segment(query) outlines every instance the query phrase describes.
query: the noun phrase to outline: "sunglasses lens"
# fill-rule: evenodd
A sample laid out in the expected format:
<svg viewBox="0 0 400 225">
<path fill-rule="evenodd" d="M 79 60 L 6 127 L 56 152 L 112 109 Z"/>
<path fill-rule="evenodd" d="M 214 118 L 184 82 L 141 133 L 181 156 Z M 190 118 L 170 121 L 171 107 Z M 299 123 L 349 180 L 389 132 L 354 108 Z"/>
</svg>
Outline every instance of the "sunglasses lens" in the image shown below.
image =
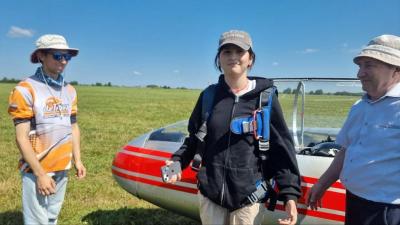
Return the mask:
<svg viewBox="0 0 400 225">
<path fill-rule="evenodd" d="M 72 56 L 73 55 L 66 53 L 68 54 L 64 54 L 64 57 L 66 61 L 67 61 L 71 60 Z"/>
<path fill-rule="evenodd" d="M 53 55 L 53 59 L 58 60 L 56 61 L 61 61 L 63 57 L 66 61 L 67 61 L 71 60 L 72 56 L 71 54 L 67 53 L 64 54 L 59 52 L 56 52 L 51 55 Z"/>
<path fill-rule="evenodd" d="M 57 52 L 55 52 L 54 54 L 53 52 L 53 56 L 54 60 L 57 60 L 58 61 L 62 60 L 62 54 Z"/>
</svg>

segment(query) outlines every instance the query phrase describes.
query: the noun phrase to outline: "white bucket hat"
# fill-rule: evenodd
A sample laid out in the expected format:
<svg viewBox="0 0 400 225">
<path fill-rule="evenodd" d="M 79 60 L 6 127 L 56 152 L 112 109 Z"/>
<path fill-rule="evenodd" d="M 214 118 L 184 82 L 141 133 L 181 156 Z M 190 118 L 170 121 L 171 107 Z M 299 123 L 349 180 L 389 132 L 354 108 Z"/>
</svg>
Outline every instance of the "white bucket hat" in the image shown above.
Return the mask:
<svg viewBox="0 0 400 225">
<path fill-rule="evenodd" d="M 70 48 L 67 43 L 65 38 L 64 37 L 60 35 L 51 34 L 47 34 L 42 36 L 36 41 L 36 48 L 32 53 L 30 59 L 32 63 L 38 63 L 39 61 L 36 53 L 40 50 L 48 49 L 52 49 L 67 50 L 70 52 L 73 57 L 78 55 L 79 49 L 74 48 Z"/>
<path fill-rule="evenodd" d="M 368 57 L 373 58 L 394 66 L 400 67 L 400 36 L 390 35 L 387 34 L 376 37 L 369 42 L 367 46 L 362 49 L 361 51 L 353 60 L 356 64 L 360 57 Z"/>
</svg>

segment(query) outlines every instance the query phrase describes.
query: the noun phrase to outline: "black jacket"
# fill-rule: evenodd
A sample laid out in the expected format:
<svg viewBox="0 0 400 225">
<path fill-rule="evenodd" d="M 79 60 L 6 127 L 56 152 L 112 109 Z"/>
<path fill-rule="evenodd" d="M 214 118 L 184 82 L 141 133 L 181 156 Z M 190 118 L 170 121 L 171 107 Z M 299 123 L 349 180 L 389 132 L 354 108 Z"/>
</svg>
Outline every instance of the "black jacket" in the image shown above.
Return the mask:
<svg viewBox="0 0 400 225">
<path fill-rule="evenodd" d="M 241 203 L 256 189 L 255 183 L 262 177 L 260 160 L 258 156 L 258 143 L 251 134 L 236 135 L 230 131 L 230 121 L 236 117 L 251 116 L 253 111 L 259 107 L 259 96 L 262 91 L 273 85 L 273 81 L 263 78 L 249 77 L 250 80 L 256 79 L 256 88 L 240 97 L 235 96 L 225 82 L 222 74 L 218 82 L 215 94 L 212 114 L 207 124 L 206 148 L 203 156 L 202 166 L 197 175 L 200 192 L 215 203 L 232 211 L 241 207 Z M 293 141 L 283 117 L 280 105 L 276 96 L 274 96 L 272 105 L 270 133 L 269 168 L 263 173 L 274 177 L 279 189 L 279 200 L 284 201 L 291 199 L 296 200 L 300 195 L 300 176 L 295 155 Z M 181 162 L 182 168 L 186 168 L 196 153 L 197 139 L 195 135 L 202 121 L 202 92 L 190 117 L 188 126 L 189 136 L 178 151 L 172 155 L 172 160 Z"/>
</svg>

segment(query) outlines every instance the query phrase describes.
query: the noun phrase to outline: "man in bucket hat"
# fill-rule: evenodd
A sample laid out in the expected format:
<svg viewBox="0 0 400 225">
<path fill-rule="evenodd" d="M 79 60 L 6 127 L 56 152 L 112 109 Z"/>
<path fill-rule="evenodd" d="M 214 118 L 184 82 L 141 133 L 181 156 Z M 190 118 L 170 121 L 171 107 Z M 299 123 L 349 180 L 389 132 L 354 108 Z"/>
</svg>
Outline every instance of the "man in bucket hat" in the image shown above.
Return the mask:
<svg viewBox="0 0 400 225">
<path fill-rule="evenodd" d="M 80 133 L 76 118 L 77 114 L 77 97 L 75 89 L 64 81 L 63 71 L 71 58 L 77 55 L 80 50 L 69 47 L 64 37 L 58 35 L 48 34 L 40 37 L 36 43 L 36 48 L 31 55 L 30 59 L 31 63 L 41 63 L 35 74 L 21 81 L 13 90 L 9 98 L 9 106 L 8 111 L 12 118 L 15 125 L 17 145 L 21 154 L 19 165 L 22 178 L 22 196 L 23 216 L 25 224 L 56 224 L 57 220 L 64 198 L 67 182 L 67 173 L 73 162 L 76 169 L 76 175 L 80 179 L 86 176 L 86 170 L 81 160 L 80 151 Z"/>
<path fill-rule="evenodd" d="M 399 146 L 400 130 L 400 37 L 392 35 L 382 35 L 375 38 L 354 58 L 354 62 L 359 66 L 358 77 L 366 94 L 352 106 L 347 119 L 337 137 L 336 142 L 342 146 L 342 150 L 337 154 L 331 165 L 312 188 L 308 196 L 308 203 L 312 210 L 322 206 L 320 200 L 326 190 L 339 178 L 346 188 L 346 213 L 345 224 L 361 224 L 365 225 L 386 224 L 391 225 L 400 224 L 400 150 Z"/>
</svg>

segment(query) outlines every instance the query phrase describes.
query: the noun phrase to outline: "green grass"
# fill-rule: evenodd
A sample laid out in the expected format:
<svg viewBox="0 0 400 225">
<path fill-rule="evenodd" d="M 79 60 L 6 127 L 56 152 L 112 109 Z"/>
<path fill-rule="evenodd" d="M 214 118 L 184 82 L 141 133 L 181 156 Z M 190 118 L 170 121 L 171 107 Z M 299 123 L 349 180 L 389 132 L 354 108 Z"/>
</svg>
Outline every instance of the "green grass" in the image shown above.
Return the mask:
<svg viewBox="0 0 400 225">
<path fill-rule="evenodd" d="M 87 177 L 81 181 L 77 181 L 71 172 L 65 201 L 59 220 L 59 224 L 89 224 L 94 225 L 123 224 L 198 224 L 198 222 L 177 215 L 138 199 L 121 189 L 111 176 L 111 166 L 113 158 L 118 149 L 132 139 L 141 134 L 176 121 L 188 118 L 200 91 L 188 90 L 154 89 L 77 86 L 79 104 L 78 121 L 81 131 L 81 145 L 82 157 L 88 172 Z M 6 84 L 0 84 L 0 128 L 1 134 L 0 169 L 0 224 L 7 225 L 22 224 L 21 203 L 20 196 L 21 192 L 20 177 L 17 168 L 19 153 L 15 145 L 14 128 L 7 111 L 7 101 L 9 93 L 14 85 Z"/>
<path fill-rule="evenodd" d="M 77 86 L 79 110 L 78 121 L 81 131 L 81 144 L 82 158 L 88 171 L 87 177 L 81 181 L 77 181 L 71 172 L 66 197 L 59 220 L 59 224 L 119 225 L 132 224 L 200 224 L 195 221 L 172 213 L 144 201 L 140 200 L 124 191 L 116 184 L 111 175 L 111 166 L 113 158 L 119 148 L 135 137 L 151 130 L 189 117 L 200 91 L 194 90 L 158 89 L 138 88 Z M 14 128 L 7 111 L 8 96 L 14 84 L 0 84 L 0 204 L 0 224 L 5 225 L 21 224 L 22 220 L 20 195 L 21 191 L 20 178 L 17 168 L 19 153 L 15 145 Z M 307 96 L 306 123 L 316 126 L 332 125 L 332 122 L 321 122 L 331 117 L 335 119 L 345 117 L 349 108 L 358 97 L 334 96 L 327 96 L 330 100 L 323 100 L 321 96 Z M 281 94 L 280 100 L 286 115 L 290 117 L 293 99 L 291 95 Z M 343 122 L 334 122 L 340 124 Z"/>
</svg>

